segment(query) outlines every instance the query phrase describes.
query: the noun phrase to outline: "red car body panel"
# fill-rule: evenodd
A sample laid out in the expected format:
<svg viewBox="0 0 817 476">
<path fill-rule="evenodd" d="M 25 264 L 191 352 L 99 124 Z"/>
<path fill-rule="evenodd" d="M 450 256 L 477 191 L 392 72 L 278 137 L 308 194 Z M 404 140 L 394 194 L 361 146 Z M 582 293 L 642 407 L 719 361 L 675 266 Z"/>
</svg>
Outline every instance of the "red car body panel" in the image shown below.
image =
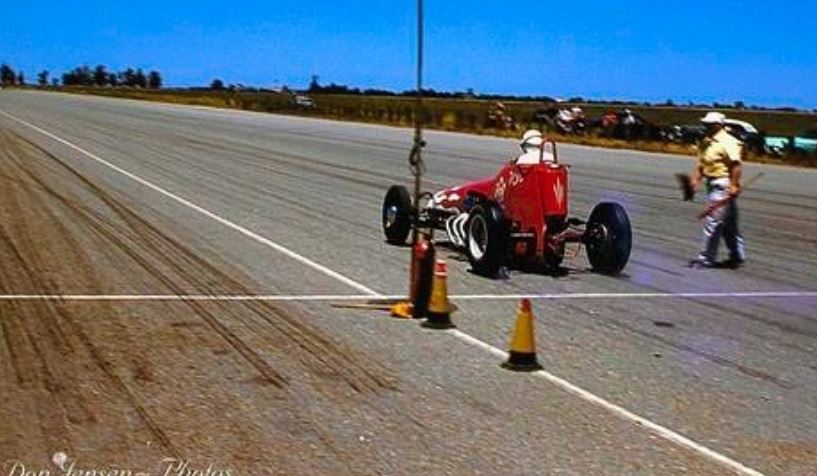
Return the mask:
<svg viewBox="0 0 817 476">
<path fill-rule="evenodd" d="M 521 240 L 515 254 L 544 256 L 548 251 L 548 224 L 563 224 L 568 214 L 568 193 L 569 183 L 568 166 L 551 162 L 543 162 L 538 164 L 522 165 L 511 163 L 504 166 L 495 177 L 479 180 L 445 190 L 435 195 L 435 205 L 445 209 L 455 209 L 464 213 L 468 204 L 468 197 L 473 196 L 493 201 L 500 205 L 506 218 L 511 225 L 512 232 L 519 236 L 529 236 L 527 240 Z M 561 232 L 560 228 L 551 233 Z M 529 249 L 528 243 L 534 246 Z"/>
</svg>

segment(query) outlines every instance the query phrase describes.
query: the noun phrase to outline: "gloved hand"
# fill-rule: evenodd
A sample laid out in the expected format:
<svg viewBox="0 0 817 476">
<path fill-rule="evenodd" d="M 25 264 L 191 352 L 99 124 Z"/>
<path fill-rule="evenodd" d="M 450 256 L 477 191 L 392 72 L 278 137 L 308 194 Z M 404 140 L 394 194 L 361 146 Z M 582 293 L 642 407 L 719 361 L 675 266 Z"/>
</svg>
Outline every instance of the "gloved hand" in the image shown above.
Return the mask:
<svg viewBox="0 0 817 476">
<path fill-rule="evenodd" d="M 684 201 L 690 201 L 694 199 L 696 186 L 689 175 L 680 173 L 675 176 L 681 189 L 682 195 Z"/>
<path fill-rule="evenodd" d="M 728 193 L 732 198 L 736 197 L 740 194 L 742 190 L 740 184 L 734 183 L 732 183 L 728 188 Z"/>
</svg>

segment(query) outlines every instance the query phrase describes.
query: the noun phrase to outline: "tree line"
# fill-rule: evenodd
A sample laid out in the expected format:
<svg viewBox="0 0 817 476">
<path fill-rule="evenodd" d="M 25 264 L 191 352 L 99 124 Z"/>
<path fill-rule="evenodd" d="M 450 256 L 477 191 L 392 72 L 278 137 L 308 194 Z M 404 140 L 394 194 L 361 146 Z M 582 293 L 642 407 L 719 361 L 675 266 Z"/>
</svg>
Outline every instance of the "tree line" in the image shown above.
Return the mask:
<svg viewBox="0 0 817 476">
<path fill-rule="evenodd" d="M 140 68 L 135 69 L 131 67 L 118 72 L 108 70 L 106 66 L 99 65 L 92 69 L 86 65 L 81 65 L 63 74 L 61 79 L 64 86 L 90 86 L 103 87 L 107 86 L 116 87 L 120 86 L 145 88 L 150 89 L 160 89 L 162 86 L 162 78 L 160 73 L 154 70 L 146 73 Z"/>
<path fill-rule="evenodd" d="M 153 70 L 146 73 L 140 68 L 129 67 L 119 72 L 111 71 L 104 64 L 91 68 L 85 64 L 74 68 L 58 77 L 51 77 L 51 73 L 47 70 L 40 71 L 37 75 L 37 85 L 44 87 L 50 85 L 55 87 L 59 86 L 116 87 L 135 87 L 147 89 L 161 89 L 163 82 L 160 72 Z M 0 83 L 4 86 L 24 86 L 27 84 L 23 71 L 17 72 L 9 65 L 4 64 L 0 66 Z"/>
<path fill-rule="evenodd" d="M 793 107 L 768 107 L 749 105 L 740 100 L 733 103 L 695 103 L 691 101 L 682 105 L 677 105 L 670 99 L 663 103 L 654 103 L 647 101 L 595 99 L 577 96 L 568 98 L 563 100 L 548 96 L 476 93 L 473 88 L 469 88 L 465 91 L 440 91 L 430 88 L 422 90 L 424 96 L 429 98 L 507 101 L 538 102 L 550 103 L 557 102 L 564 102 L 570 104 L 596 104 L 639 107 L 643 106 L 648 107 L 658 106 L 683 108 L 688 107 L 743 110 L 764 111 L 796 112 L 800 110 Z M 409 97 L 416 96 L 416 90 L 394 91 L 379 89 L 364 89 L 333 83 L 326 85 L 320 84 L 318 75 L 313 75 L 306 91 L 310 94 L 328 94 L 362 96 L 378 96 Z M 811 111 L 817 113 L 817 107 Z"/>
</svg>

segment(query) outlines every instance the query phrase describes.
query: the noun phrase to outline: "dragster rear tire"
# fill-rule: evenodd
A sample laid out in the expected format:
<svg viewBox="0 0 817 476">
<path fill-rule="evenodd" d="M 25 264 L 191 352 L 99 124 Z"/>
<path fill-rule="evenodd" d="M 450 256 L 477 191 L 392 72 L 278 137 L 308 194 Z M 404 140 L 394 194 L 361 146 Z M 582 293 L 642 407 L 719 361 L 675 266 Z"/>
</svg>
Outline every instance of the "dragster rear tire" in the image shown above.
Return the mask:
<svg viewBox="0 0 817 476">
<path fill-rule="evenodd" d="M 466 251 L 472 271 L 476 274 L 492 278 L 496 276 L 499 270 L 505 263 L 508 247 L 509 231 L 502 210 L 494 203 L 483 203 L 472 207 L 466 226 Z"/>
<path fill-rule="evenodd" d="M 604 274 L 613 275 L 619 274 L 626 265 L 629 259 L 632 243 L 632 234 L 631 225 L 626 211 L 620 204 L 612 202 L 601 202 L 594 208 L 587 223 L 585 242 L 589 261 L 594 271 Z"/>
<path fill-rule="evenodd" d="M 405 245 L 411 230 L 411 225 L 413 209 L 411 199 L 408 191 L 404 186 L 396 185 L 392 185 L 388 190 L 385 196 L 382 209 L 382 223 L 383 229 L 387 242 L 394 245 Z"/>
</svg>

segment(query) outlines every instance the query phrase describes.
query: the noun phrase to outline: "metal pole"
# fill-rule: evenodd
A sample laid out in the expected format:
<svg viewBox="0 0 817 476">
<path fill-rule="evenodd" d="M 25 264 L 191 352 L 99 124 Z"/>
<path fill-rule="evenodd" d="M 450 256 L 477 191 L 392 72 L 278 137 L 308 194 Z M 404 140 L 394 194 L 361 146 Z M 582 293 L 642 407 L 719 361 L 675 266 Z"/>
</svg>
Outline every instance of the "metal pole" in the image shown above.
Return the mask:
<svg viewBox="0 0 817 476">
<path fill-rule="evenodd" d="M 414 124 L 415 128 L 414 137 L 414 141 L 409 161 L 414 175 L 414 202 L 416 214 L 419 214 L 419 205 L 421 190 L 421 183 L 423 170 L 422 149 L 425 145 L 423 138 L 422 124 L 423 118 L 423 87 L 422 83 L 423 71 L 424 43 L 424 21 L 423 0 L 417 0 L 417 74 L 416 81 L 417 85 L 414 118 Z M 418 231 L 415 220 L 415 226 L 413 230 L 412 244 L 416 245 L 418 238 Z"/>
<path fill-rule="evenodd" d="M 424 48 L 424 23 L 423 0 L 418 0 L 417 39 L 417 76 L 416 80 L 417 84 L 417 106 L 418 112 L 422 110 L 423 100 L 422 82 L 423 76 Z M 415 122 L 415 131 L 417 138 L 422 139 L 422 121 L 420 116 L 417 116 Z"/>
</svg>

